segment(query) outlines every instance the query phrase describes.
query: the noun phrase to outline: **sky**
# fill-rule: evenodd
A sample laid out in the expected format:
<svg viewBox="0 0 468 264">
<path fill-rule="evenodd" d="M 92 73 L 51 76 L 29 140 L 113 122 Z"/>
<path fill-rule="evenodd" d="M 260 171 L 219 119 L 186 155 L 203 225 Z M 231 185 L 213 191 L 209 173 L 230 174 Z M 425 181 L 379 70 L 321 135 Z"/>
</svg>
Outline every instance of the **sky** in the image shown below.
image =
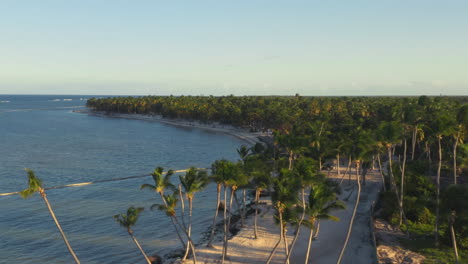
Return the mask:
<svg viewBox="0 0 468 264">
<path fill-rule="evenodd" d="M 0 0 L 0 94 L 86 94 L 135 95 L 293 95 L 297 93 L 304 95 L 468 95 L 468 1 L 397 0 L 313 1 L 237 0 L 193 1 L 119 0 Z"/>
</svg>

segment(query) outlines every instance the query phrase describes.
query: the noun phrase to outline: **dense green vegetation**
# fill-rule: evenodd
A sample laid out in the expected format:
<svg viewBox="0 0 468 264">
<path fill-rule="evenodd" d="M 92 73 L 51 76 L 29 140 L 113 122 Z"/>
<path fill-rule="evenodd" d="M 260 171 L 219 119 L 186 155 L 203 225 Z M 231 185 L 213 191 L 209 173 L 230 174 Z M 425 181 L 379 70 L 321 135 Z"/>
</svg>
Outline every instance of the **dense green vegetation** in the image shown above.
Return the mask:
<svg viewBox="0 0 468 264">
<path fill-rule="evenodd" d="M 241 97 L 227 96 L 221 97 L 183 96 L 177 97 L 173 96 L 119 97 L 88 100 L 87 106 L 95 110 L 113 113 L 135 113 L 208 122 L 216 122 L 249 128 L 253 131 L 274 130 L 274 144 L 268 149 L 252 150 L 252 156 L 265 161 L 261 166 L 257 159 L 255 166 L 265 167 L 278 178 L 273 183 L 274 193 L 279 194 L 281 184 L 291 184 L 280 179 L 298 179 L 283 170 L 293 171 L 301 159 L 309 159 L 316 169 L 336 166 L 336 161 L 347 162 L 348 168 L 354 167 L 360 183 L 365 184 L 366 174 L 371 167 L 379 166 L 384 183 L 384 190 L 381 194 L 382 217 L 415 235 L 432 236 L 436 246 L 456 246 L 467 249 L 467 214 L 462 209 L 468 205 L 466 197 L 449 195 L 456 193 L 466 193 L 466 173 L 468 165 L 468 146 L 466 142 L 468 123 L 468 111 L 467 98 L 432 97 L 303 97 L 297 95 L 293 97 L 263 97 L 247 96 Z M 285 212 L 283 208 L 297 201 L 282 202 L 273 195 L 280 221 Z M 232 185 L 218 181 L 219 186 L 224 186 L 226 208 L 229 204 L 226 195 L 226 188 Z M 248 175 L 259 174 L 252 167 Z M 455 236 L 450 232 L 452 225 Z M 249 163 L 243 159 L 243 164 Z"/>
</svg>

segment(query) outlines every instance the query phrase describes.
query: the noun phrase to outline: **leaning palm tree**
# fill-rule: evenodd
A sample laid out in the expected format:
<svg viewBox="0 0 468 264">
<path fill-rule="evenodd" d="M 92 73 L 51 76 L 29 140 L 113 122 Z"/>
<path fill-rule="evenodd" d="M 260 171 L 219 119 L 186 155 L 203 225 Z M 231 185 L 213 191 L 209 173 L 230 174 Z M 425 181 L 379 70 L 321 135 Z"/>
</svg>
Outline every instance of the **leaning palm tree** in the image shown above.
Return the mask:
<svg viewBox="0 0 468 264">
<path fill-rule="evenodd" d="M 113 217 L 122 227 L 126 228 L 128 233 L 131 237 L 133 241 L 139 249 L 144 257 L 147 263 L 151 264 L 151 262 L 146 254 L 133 234 L 133 230 L 130 228 L 135 225 L 138 219 L 139 215 L 144 209 L 145 208 L 140 207 L 136 208 L 132 206 L 127 209 L 127 214 L 118 214 L 113 216 Z"/>
<path fill-rule="evenodd" d="M 157 209 L 160 211 L 164 212 L 167 216 L 171 218 L 179 229 L 182 230 L 188 239 L 189 243 L 188 244 L 191 248 L 192 251 L 195 251 L 194 244 L 192 240 L 188 238 L 188 234 L 187 231 L 180 222 L 177 217 L 176 212 L 176 210 L 178 199 L 177 197 L 178 195 L 176 191 L 175 192 L 169 195 L 164 195 L 164 200 L 167 202 L 164 204 L 153 204 L 150 209 L 153 210 Z M 196 257 L 194 254 L 194 258 L 193 260 L 195 264 L 196 262 Z"/>
<path fill-rule="evenodd" d="M 155 184 L 145 184 L 141 185 L 140 189 L 148 189 L 155 192 L 159 194 L 164 204 L 167 205 L 167 201 L 166 201 L 164 193 L 166 189 L 173 191 L 175 191 L 175 186 L 171 182 L 171 177 L 174 173 L 174 171 L 170 170 L 165 173 L 163 167 L 157 167 L 151 175 Z M 178 227 L 175 221 L 171 216 L 171 221 L 175 229 L 179 239 L 185 249 L 185 243 L 181 235 Z"/>
<path fill-rule="evenodd" d="M 42 181 L 38 178 L 37 178 L 32 170 L 26 168 L 28 175 L 28 188 L 20 192 L 20 196 L 25 199 L 28 198 L 37 192 L 41 195 L 49 211 L 49 212 L 53 219 L 67 247 L 75 262 L 79 264 L 80 262 L 78 258 L 72 248 L 56 217 L 54 212 L 47 198 L 46 194 L 42 185 Z"/>
<path fill-rule="evenodd" d="M 192 214 L 193 208 L 193 201 L 195 193 L 200 191 L 204 189 L 208 183 L 208 179 L 206 171 L 197 171 L 196 167 L 191 167 L 184 176 L 179 176 L 180 182 L 183 188 L 184 192 L 189 204 L 189 221 L 187 229 L 187 235 L 189 239 L 185 254 L 182 260 L 184 261 L 187 257 L 190 249 L 191 249 L 190 244 L 194 244 L 191 241 Z M 192 247 L 192 253 L 195 260 L 195 252 Z"/>
<path fill-rule="evenodd" d="M 340 219 L 330 214 L 332 210 L 339 209 L 344 209 L 345 205 L 340 201 L 338 202 L 336 192 L 329 186 L 324 182 L 311 188 L 307 205 L 305 211 L 307 215 L 306 224 L 310 231 L 307 250 L 304 263 L 307 264 L 310 256 L 310 250 L 315 229 L 315 222 L 322 219 L 337 221 Z"/>
</svg>

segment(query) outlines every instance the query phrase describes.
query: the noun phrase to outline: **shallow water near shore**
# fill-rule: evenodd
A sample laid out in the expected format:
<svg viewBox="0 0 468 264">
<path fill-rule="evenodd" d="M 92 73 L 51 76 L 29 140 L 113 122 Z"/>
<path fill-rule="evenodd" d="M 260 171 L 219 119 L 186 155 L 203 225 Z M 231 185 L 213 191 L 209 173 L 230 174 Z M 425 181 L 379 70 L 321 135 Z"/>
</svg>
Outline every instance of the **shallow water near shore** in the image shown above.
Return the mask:
<svg viewBox="0 0 468 264">
<path fill-rule="evenodd" d="M 83 107 L 90 96 L 11 96 L 0 95 L 0 193 L 18 191 L 27 187 L 27 179 L 24 168 L 32 168 L 43 181 L 44 187 L 146 174 L 158 166 L 175 169 L 184 169 L 191 166 L 208 167 L 214 160 L 223 158 L 237 160 L 236 148 L 244 142 L 233 137 L 194 128 L 180 128 L 155 122 L 97 117 L 73 112 L 71 107 Z M 111 217 L 116 214 L 124 213 L 130 205 L 146 207 L 134 229 L 136 236 L 147 253 L 163 255 L 178 245 L 178 240 L 170 221 L 163 213 L 150 211 L 149 206 L 154 203 L 160 203 L 160 199 L 152 191 L 139 191 L 139 185 L 152 182 L 150 177 L 114 182 L 108 182 L 79 187 L 48 190 L 47 196 L 71 244 L 82 263 L 145 263 L 141 255 L 126 232 Z M 71 258 L 40 196 L 36 194 L 28 200 L 23 200 L 17 195 L 0 197 L 0 263 L 72 263 Z M 206 190 L 196 195 L 194 202 L 194 224 L 193 231 L 196 241 L 209 226 L 215 206 L 215 186 L 210 185 Z"/>
</svg>

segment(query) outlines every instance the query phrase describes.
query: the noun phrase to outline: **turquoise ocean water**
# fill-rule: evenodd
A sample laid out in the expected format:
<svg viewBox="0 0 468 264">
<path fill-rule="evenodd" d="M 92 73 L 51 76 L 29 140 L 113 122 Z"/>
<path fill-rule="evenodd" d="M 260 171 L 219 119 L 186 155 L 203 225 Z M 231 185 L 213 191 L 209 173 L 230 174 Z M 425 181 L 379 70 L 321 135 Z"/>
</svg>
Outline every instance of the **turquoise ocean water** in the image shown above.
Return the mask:
<svg viewBox="0 0 468 264">
<path fill-rule="evenodd" d="M 226 135 L 193 128 L 181 128 L 159 123 L 123 119 L 98 117 L 74 112 L 72 107 L 83 107 L 90 96 L 39 95 L 0 95 L 0 193 L 19 191 L 27 187 L 27 179 L 24 167 L 33 169 L 46 187 L 74 183 L 139 175 L 151 172 L 156 165 L 174 169 L 184 169 L 191 166 L 208 167 L 214 160 L 223 158 L 237 160 L 236 148 L 244 142 Z M 150 211 L 149 206 L 154 203 L 160 203 L 160 199 L 154 193 L 138 190 L 142 183 L 151 183 L 151 177 L 102 183 L 87 186 L 48 190 L 47 194 L 55 213 L 82 263 L 146 263 L 124 229 L 113 220 L 111 216 L 125 211 L 131 205 L 146 207 L 134 229 L 136 236 L 147 253 L 164 255 L 179 245 L 170 221 L 163 213 Z M 69 263 L 73 262 L 40 196 L 36 194 L 28 200 L 23 200 L 17 195 L 0 197 L 0 263 Z M 197 240 L 209 226 L 215 207 L 215 186 L 211 185 L 194 199 L 194 234 Z"/>
</svg>

